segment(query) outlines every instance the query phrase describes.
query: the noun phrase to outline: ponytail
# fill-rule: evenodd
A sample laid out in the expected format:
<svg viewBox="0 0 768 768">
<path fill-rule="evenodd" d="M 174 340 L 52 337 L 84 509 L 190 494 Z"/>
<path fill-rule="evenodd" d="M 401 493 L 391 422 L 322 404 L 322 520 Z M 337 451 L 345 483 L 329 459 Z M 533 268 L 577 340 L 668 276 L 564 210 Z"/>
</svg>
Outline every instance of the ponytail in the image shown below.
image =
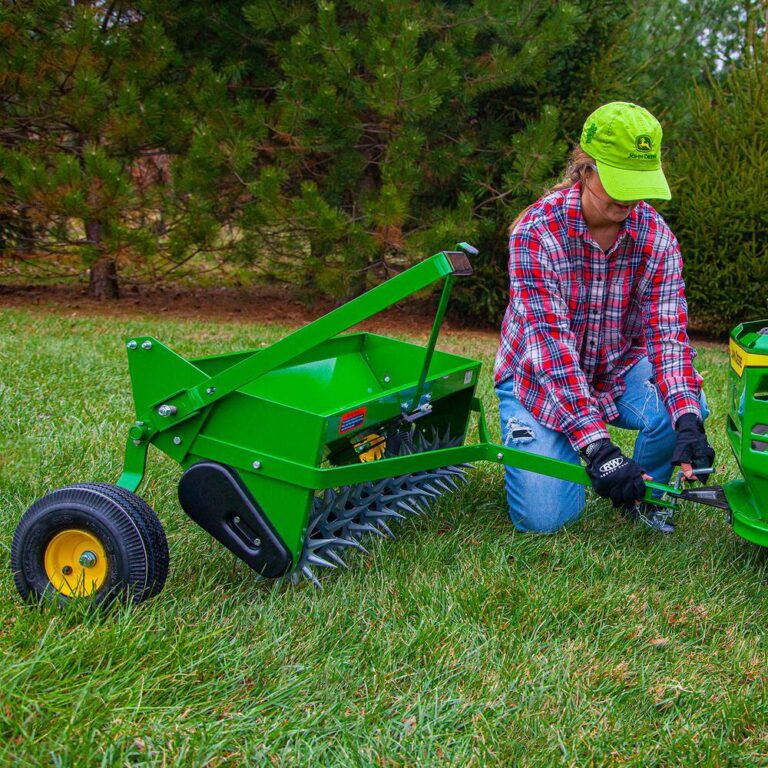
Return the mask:
<svg viewBox="0 0 768 768">
<path fill-rule="evenodd" d="M 553 186 L 545 191 L 542 196 L 574 186 L 578 182 L 583 181 L 587 174 L 593 170 L 595 160 L 589 155 L 577 144 L 570 155 L 567 167 L 561 179 Z M 536 203 L 533 203 L 521 211 L 510 226 L 508 231 L 510 235 L 521 220 Z"/>
</svg>

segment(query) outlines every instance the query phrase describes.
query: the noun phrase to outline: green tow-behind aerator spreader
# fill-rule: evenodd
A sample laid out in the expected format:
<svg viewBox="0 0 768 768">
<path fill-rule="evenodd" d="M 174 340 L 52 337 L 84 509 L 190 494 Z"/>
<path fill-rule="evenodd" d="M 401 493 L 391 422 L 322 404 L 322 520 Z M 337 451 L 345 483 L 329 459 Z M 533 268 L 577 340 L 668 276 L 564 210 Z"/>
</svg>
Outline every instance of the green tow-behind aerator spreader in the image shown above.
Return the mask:
<svg viewBox="0 0 768 768">
<path fill-rule="evenodd" d="M 454 278 L 472 274 L 468 257 L 477 251 L 463 242 L 453 251 L 439 253 L 266 348 L 186 360 L 152 337 L 134 336 L 126 342 L 137 420 L 128 429 L 124 471 L 117 483 L 80 483 L 56 490 L 33 504 L 19 522 L 11 550 L 16 585 L 24 597 L 88 597 L 102 603 L 118 597 L 138 602 L 160 592 L 168 570 L 168 550 L 162 526 L 150 507 L 135 493 L 144 478 L 148 448 L 152 444 L 182 465 L 178 499 L 187 515 L 263 577 L 318 580 L 319 571 L 344 566 L 347 552 L 362 548 L 366 535 L 392 535 L 391 525 L 408 514 L 426 513 L 435 498 L 464 482 L 470 462 L 491 461 L 587 485 L 590 481 L 582 467 L 490 442 L 482 405 L 475 393 L 480 373 L 480 362 L 434 349 Z M 732 396 L 727 432 L 745 477 L 724 486 L 690 488 L 647 482 L 649 499 L 652 489 L 663 489 L 668 507 L 683 498 L 728 510 L 738 535 L 768 546 L 768 346 L 768 323 L 739 325 L 731 339 Z M 339 334 L 404 298 L 443 279 L 444 286 L 430 337 L 425 347 L 369 333 Z M 474 416 L 479 441 L 464 443 Z"/>
</svg>

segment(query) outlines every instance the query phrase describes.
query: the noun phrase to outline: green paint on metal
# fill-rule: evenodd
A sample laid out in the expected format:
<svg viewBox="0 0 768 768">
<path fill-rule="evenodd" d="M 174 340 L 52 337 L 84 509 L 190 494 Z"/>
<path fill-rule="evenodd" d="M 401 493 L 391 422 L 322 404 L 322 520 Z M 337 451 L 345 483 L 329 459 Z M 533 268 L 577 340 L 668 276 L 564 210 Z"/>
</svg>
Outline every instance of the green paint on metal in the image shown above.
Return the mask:
<svg viewBox="0 0 768 768">
<path fill-rule="evenodd" d="M 138 441 L 129 435 L 126 446 L 123 471 L 117 482 L 118 485 L 130 491 L 135 492 L 140 485 L 143 479 L 145 471 L 148 448 L 148 441 Z"/>
<path fill-rule="evenodd" d="M 434 320 L 424 356 L 424 361 L 414 397 L 414 399 L 418 405 L 423 393 L 424 386 L 434 352 L 437 339 L 447 308 L 448 303 L 454 280 L 453 276 L 449 274 L 445 281 L 438 308 Z"/>
<path fill-rule="evenodd" d="M 159 430 L 167 429 L 176 422 L 184 419 L 204 407 L 209 406 L 267 373 L 285 364 L 300 355 L 410 295 L 450 275 L 453 269 L 445 253 L 440 252 L 353 300 L 262 350 L 256 351 L 238 363 L 221 371 L 209 379 L 196 383 L 182 391 L 172 392 L 154 402 L 159 406 L 161 401 L 176 408 L 176 412 L 164 421 L 158 421 L 153 413 L 146 415 Z"/>
<path fill-rule="evenodd" d="M 423 347 L 368 333 L 337 334 L 430 284 L 453 275 L 452 261 L 441 252 L 267 348 L 186 360 L 153 337 L 133 337 L 127 345 L 136 414 L 142 425 L 132 427 L 121 484 L 135 491 L 142 479 L 147 446 L 151 443 L 187 469 L 200 460 L 214 460 L 234 467 L 298 562 L 314 492 L 327 482 L 343 485 L 345 471 L 366 466 L 320 468 L 339 445 L 347 445 L 352 436 L 365 434 L 379 424 L 398 419 L 416 409 L 419 392 L 440 404 L 435 414 L 451 402 L 459 411 L 439 416 L 443 424 L 452 423 L 462 433 L 469 416 L 469 404 L 479 377 L 480 362 L 433 349 L 449 296 L 445 290 L 426 359 Z"/>
<path fill-rule="evenodd" d="M 741 323 L 732 332 L 730 338 L 730 370 L 728 412 L 726 423 L 726 432 L 743 477 L 725 484 L 724 491 L 732 511 L 733 531 L 745 539 L 762 546 L 768 546 L 768 320 Z"/>
</svg>

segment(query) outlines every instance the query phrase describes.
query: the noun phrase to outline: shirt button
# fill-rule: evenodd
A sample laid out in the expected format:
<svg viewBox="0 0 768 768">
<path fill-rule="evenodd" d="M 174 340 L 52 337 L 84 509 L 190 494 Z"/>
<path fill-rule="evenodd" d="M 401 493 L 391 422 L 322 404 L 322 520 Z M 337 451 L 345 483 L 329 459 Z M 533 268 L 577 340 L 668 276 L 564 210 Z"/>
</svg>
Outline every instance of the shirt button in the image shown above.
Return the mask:
<svg viewBox="0 0 768 768">
<path fill-rule="evenodd" d="M 595 346 L 595 342 L 594 340 L 590 340 L 590 346 Z"/>
</svg>

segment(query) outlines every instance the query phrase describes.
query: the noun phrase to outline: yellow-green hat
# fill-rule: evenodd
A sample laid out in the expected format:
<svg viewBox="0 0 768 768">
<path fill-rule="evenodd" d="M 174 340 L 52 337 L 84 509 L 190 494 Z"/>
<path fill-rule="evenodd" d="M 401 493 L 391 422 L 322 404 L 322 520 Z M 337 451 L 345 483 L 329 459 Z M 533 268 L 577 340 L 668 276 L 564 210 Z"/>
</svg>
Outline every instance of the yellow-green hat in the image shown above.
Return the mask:
<svg viewBox="0 0 768 768">
<path fill-rule="evenodd" d="M 579 144 L 584 151 L 596 160 L 600 180 L 609 196 L 620 201 L 630 201 L 646 199 L 671 199 L 671 194 L 661 166 L 661 152 L 662 130 L 660 124 L 650 112 L 635 104 L 623 102 L 612 102 L 597 109 L 586 119 Z"/>
</svg>

